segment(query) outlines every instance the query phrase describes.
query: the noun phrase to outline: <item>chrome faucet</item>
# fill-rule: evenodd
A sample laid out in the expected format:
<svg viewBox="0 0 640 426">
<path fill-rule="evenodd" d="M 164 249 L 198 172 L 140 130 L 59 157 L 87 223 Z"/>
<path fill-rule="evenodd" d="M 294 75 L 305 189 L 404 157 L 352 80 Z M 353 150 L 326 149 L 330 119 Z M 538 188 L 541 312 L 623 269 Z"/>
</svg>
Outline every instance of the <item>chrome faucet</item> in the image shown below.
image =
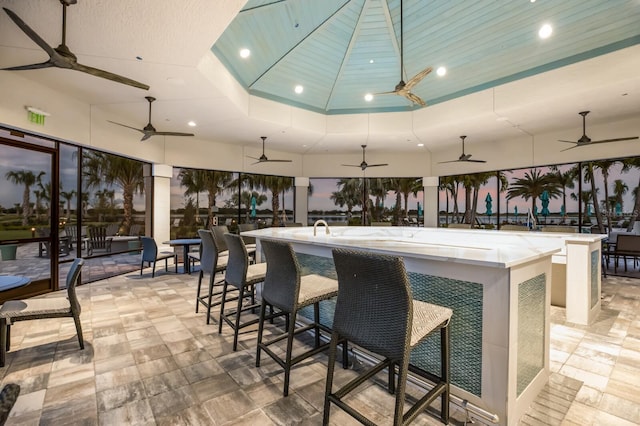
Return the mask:
<svg viewBox="0 0 640 426">
<path fill-rule="evenodd" d="M 330 235 L 330 231 L 329 226 L 325 220 L 320 219 L 315 222 L 313 226 L 314 230 L 313 231 L 314 238 L 316 235 L 317 227 L 319 224 L 323 224 L 325 228 L 325 233 L 326 235 Z"/>
</svg>

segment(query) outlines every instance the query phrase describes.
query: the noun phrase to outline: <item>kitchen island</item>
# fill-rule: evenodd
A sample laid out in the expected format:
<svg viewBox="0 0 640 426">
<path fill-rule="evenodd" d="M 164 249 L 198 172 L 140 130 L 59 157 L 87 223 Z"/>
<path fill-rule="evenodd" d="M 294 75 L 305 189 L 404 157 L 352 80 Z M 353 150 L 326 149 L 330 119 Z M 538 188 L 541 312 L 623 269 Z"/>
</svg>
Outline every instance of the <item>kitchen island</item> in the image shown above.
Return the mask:
<svg viewBox="0 0 640 426">
<path fill-rule="evenodd" d="M 242 235 L 256 237 L 258 244 L 265 238 L 291 242 L 305 273 L 312 272 L 335 277 L 331 253 L 333 247 L 346 247 L 402 256 L 409 274 L 414 298 L 452 308 L 454 312 L 451 324 L 451 367 L 452 393 L 459 402 L 467 402 L 489 414 L 485 421 L 492 418 L 501 424 L 513 424 L 518 420 L 547 382 L 549 371 L 550 296 L 552 256 L 561 252 L 560 239 L 523 242 L 528 237 L 506 233 L 419 228 L 385 227 L 330 227 L 328 235 L 324 228 L 303 227 L 299 228 L 272 228 L 243 232 Z M 438 339 L 429 339 L 412 352 L 411 362 L 428 371 L 439 371 Z M 331 326 L 333 305 L 325 304 L 321 318 L 326 325 Z"/>
</svg>

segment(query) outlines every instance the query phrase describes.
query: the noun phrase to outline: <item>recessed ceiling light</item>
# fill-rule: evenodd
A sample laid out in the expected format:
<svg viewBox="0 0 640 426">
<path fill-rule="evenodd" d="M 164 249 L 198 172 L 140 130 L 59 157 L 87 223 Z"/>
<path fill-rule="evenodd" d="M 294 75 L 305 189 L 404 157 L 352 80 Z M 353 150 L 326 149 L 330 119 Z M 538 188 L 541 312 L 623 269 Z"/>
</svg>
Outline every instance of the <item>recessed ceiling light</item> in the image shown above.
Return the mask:
<svg viewBox="0 0 640 426">
<path fill-rule="evenodd" d="M 540 38 L 545 39 L 551 36 L 551 35 L 553 31 L 551 25 L 547 24 L 544 24 L 539 30 L 538 34 Z"/>
<path fill-rule="evenodd" d="M 296 92 L 294 93 L 300 94 L 302 93 L 304 89 L 302 85 L 296 85 L 294 91 Z"/>
<path fill-rule="evenodd" d="M 438 76 L 442 76 L 446 75 L 447 71 L 446 67 L 442 66 L 436 70 L 436 72 Z"/>
<path fill-rule="evenodd" d="M 369 93 L 366 93 L 364 97 L 365 101 L 370 102 L 373 100 L 373 94 Z"/>
<path fill-rule="evenodd" d="M 373 58 L 372 60 L 371 58 L 369 61 L 370 64 L 373 64 L 374 62 Z"/>
<path fill-rule="evenodd" d="M 240 55 L 242 58 L 246 58 L 250 56 L 251 52 L 249 49 L 245 48 L 244 48 L 240 50 Z"/>
<path fill-rule="evenodd" d="M 193 121 L 189 121 L 188 124 L 191 127 L 195 127 L 197 124 Z"/>
<path fill-rule="evenodd" d="M 419 147 L 423 147 L 424 145 L 424 143 L 420 143 L 416 145 Z"/>
</svg>

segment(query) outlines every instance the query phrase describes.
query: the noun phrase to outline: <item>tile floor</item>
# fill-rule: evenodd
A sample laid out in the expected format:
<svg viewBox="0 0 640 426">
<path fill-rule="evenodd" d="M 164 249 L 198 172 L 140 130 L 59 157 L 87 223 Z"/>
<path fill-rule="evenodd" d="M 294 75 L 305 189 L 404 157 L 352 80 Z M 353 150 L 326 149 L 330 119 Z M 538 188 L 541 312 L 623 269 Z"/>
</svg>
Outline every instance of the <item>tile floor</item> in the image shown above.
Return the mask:
<svg viewBox="0 0 640 426">
<path fill-rule="evenodd" d="M 269 358 L 263 355 L 261 368 L 255 368 L 255 331 L 241 334 L 241 349 L 235 353 L 231 352 L 232 332 L 224 325 L 222 335 L 217 334 L 217 323 L 206 326 L 204 312 L 194 313 L 197 275 L 162 273 L 153 280 L 148 273 L 141 277 L 135 272 L 83 286 L 77 289 L 82 302 L 85 350 L 80 352 L 72 319 L 29 321 L 15 324 L 12 329 L 12 350 L 8 353 L 7 364 L 0 372 L 1 383 L 16 382 L 23 390 L 8 420 L 7 425 L 62 425 L 66 424 L 143 425 L 289 425 L 294 424 L 319 425 L 322 421 L 322 406 L 327 358 L 323 353 L 292 371 L 290 397 L 283 398 L 281 369 Z M 640 280 L 620 277 L 603 279 L 603 311 L 594 326 L 584 327 L 565 323 L 563 309 L 552 308 L 552 378 L 520 423 L 528 425 L 640 425 Z M 372 413 L 376 423 L 388 424 L 393 400 L 381 386 L 372 383 L 353 397 L 357 404 Z M 357 423 L 333 406 L 331 422 L 336 425 L 348 425 Z M 423 413 L 415 424 L 438 425 L 437 414 Z M 351 377 L 355 371 L 336 368 L 338 384 Z M 465 413 L 453 409 L 451 424 L 465 424 Z"/>
</svg>

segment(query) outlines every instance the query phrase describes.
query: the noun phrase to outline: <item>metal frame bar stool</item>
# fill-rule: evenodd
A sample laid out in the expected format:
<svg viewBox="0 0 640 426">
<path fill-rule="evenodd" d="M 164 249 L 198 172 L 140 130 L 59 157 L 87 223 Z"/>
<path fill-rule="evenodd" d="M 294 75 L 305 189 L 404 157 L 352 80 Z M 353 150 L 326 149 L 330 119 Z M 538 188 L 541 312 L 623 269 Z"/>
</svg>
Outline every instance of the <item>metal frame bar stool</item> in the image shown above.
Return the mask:
<svg viewBox="0 0 640 426">
<path fill-rule="evenodd" d="M 403 260 L 399 257 L 345 249 L 333 249 L 333 256 L 339 284 L 333 327 L 326 384 L 323 424 L 328 425 L 331 403 L 335 404 L 363 424 L 374 426 L 373 422 L 343 400 L 354 389 L 387 367 L 389 375 L 388 391 L 395 395 L 394 425 L 404 425 L 411 422 L 440 395 L 441 399 L 440 419 L 445 425 L 449 419 L 449 324 L 452 313 L 451 309 L 411 299 L 412 293 Z M 383 357 L 383 360 L 336 391 L 332 389 L 337 344 L 339 337 L 345 337 L 354 344 Z M 439 377 L 409 364 L 411 350 L 430 334 L 439 330 L 441 338 L 441 373 Z M 431 381 L 435 385 L 407 411 L 403 414 L 408 371 Z M 398 369 L 398 380 L 396 388 L 395 377 L 396 365 Z"/>
<path fill-rule="evenodd" d="M 258 318 L 241 323 L 240 320 L 242 312 L 250 310 L 254 310 L 261 305 L 255 303 L 255 285 L 264 281 L 266 270 L 266 263 L 262 263 L 249 265 L 249 257 L 245 245 L 241 236 L 228 233 L 224 235 L 229 252 L 229 258 L 225 274 L 225 278 L 220 305 L 220 318 L 217 332 L 221 333 L 223 322 L 227 323 L 234 331 L 233 351 L 237 351 L 238 335 L 240 329 L 259 322 Z M 225 312 L 225 306 L 229 292 L 234 290 L 238 290 L 237 303 L 236 309 L 229 312 Z M 245 306 L 243 302 L 245 298 L 250 298 L 251 304 Z"/>
<path fill-rule="evenodd" d="M 329 328 L 320 324 L 319 303 L 324 300 L 328 300 L 335 297 L 338 292 L 338 284 L 337 280 L 314 274 L 300 276 L 301 269 L 294 251 L 289 243 L 267 240 L 262 240 L 261 245 L 266 258 L 267 266 L 266 274 L 261 294 L 262 298 L 257 342 L 256 367 L 260 367 L 261 357 L 261 351 L 265 352 L 283 368 L 285 373 L 283 395 L 288 396 L 291 368 L 300 362 L 328 348 L 329 342 L 320 344 L 320 330 L 331 332 Z M 263 341 L 264 320 L 271 320 L 280 316 L 286 316 L 286 332 L 279 335 L 268 341 Z M 293 342 L 295 335 L 314 329 L 314 347 L 293 357 Z M 296 328 L 296 318 L 300 309 L 313 305 L 314 309 L 314 322 Z M 286 338 L 286 351 L 283 358 L 268 346 L 280 342 Z M 342 343 L 343 353 L 343 367 L 348 368 L 347 344 L 345 339 Z M 271 308 L 271 313 L 266 316 L 266 308 L 268 304 Z"/>
<path fill-rule="evenodd" d="M 219 256 L 213 233 L 209 230 L 199 229 L 198 233 L 202 241 L 201 246 L 202 249 L 200 257 L 201 268 L 200 268 L 197 288 L 196 307 L 196 313 L 198 312 L 200 303 L 207 308 L 207 318 L 206 323 L 209 324 L 211 316 L 211 308 L 220 304 L 220 300 L 212 302 L 213 297 L 222 295 L 223 279 L 216 282 L 215 277 L 217 273 L 225 271 L 228 261 L 228 256 Z M 209 275 L 209 282 L 208 291 L 205 295 L 201 296 L 201 285 L 205 273 Z M 214 291 L 214 287 L 219 287 L 219 291 Z"/>
</svg>

